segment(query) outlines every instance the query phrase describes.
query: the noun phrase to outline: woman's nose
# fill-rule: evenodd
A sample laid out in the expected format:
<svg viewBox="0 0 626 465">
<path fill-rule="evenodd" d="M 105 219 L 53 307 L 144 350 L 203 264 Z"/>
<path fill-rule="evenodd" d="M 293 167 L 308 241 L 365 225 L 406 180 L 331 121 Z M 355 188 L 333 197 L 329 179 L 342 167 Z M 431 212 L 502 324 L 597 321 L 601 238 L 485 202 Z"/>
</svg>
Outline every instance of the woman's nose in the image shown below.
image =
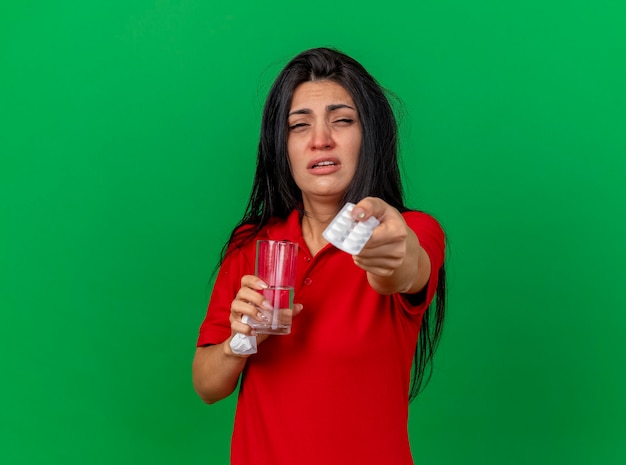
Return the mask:
<svg viewBox="0 0 626 465">
<path fill-rule="evenodd" d="M 334 146 L 334 140 L 333 140 L 330 128 L 325 124 L 321 124 L 315 126 L 312 136 L 312 140 L 311 142 L 312 148 L 319 150 L 323 150 L 331 148 Z"/>
</svg>

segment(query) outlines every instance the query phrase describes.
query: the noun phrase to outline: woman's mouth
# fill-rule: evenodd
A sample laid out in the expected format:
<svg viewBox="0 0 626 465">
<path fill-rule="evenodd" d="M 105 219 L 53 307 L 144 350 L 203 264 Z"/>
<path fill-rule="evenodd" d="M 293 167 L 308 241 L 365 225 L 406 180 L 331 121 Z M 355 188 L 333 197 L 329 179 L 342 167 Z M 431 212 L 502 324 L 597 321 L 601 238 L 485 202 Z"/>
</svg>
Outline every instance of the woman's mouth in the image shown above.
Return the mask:
<svg viewBox="0 0 626 465">
<path fill-rule="evenodd" d="M 333 173 L 340 169 L 341 166 L 338 159 L 334 158 L 319 158 L 311 162 L 307 168 L 310 173 L 320 175 Z"/>
<path fill-rule="evenodd" d="M 312 169 L 314 169 L 318 167 L 327 166 L 331 166 L 336 165 L 336 163 L 332 161 L 324 161 L 317 163 L 313 164 Z"/>
</svg>

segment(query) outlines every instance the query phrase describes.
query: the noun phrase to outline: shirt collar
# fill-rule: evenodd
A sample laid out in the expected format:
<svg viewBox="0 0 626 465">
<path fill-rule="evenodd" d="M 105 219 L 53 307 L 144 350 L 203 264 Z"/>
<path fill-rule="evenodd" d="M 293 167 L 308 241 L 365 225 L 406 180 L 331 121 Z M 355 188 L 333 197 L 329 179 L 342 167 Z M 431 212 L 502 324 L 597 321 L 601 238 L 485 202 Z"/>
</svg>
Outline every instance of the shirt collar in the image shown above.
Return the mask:
<svg viewBox="0 0 626 465">
<path fill-rule="evenodd" d="M 299 209 L 293 209 L 286 220 L 280 220 L 271 222 L 268 226 L 267 233 L 268 238 L 272 240 L 286 240 L 294 242 L 301 242 L 302 236 L 301 221 L 300 219 L 301 215 Z"/>
</svg>

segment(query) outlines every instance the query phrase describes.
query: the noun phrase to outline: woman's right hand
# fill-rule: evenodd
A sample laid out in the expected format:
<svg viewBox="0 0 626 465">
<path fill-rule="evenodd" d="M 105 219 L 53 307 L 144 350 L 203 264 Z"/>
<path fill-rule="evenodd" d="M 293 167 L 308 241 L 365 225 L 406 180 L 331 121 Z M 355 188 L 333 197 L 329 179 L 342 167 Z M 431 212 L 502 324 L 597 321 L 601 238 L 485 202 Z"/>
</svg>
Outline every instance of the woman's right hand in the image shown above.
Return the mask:
<svg viewBox="0 0 626 465">
<path fill-rule="evenodd" d="M 241 288 L 240 288 L 231 304 L 230 320 L 232 333 L 231 338 L 234 334 L 239 333 L 249 336 L 257 336 L 257 345 L 264 341 L 270 335 L 266 334 L 257 334 L 252 327 L 242 321 L 242 316 L 247 315 L 249 319 L 253 319 L 259 322 L 263 322 L 267 321 L 265 316 L 259 311 L 259 307 L 268 310 L 273 310 L 272 306 L 264 297 L 261 291 L 269 286 L 259 278 L 253 275 L 244 275 L 241 279 Z M 293 309 L 293 317 L 302 310 L 302 304 L 294 304 Z"/>
<path fill-rule="evenodd" d="M 252 327 L 242 321 L 243 316 L 247 315 L 249 319 L 253 319 L 259 322 L 265 321 L 265 317 L 259 310 L 260 307 L 269 310 L 273 309 L 271 304 L 265 300 L 264 296 L 260 291 L 267 288 L 267 284 L 257 277 L 253 275 L 244 275 L 241 279 L 241 287 L 235 297 L 231 304 L 231 310 L 230 319 L 232 334 L 239 333 L 249 336 L 257 336 L 257 345 L 269 336 L 265 334 L 256 335 Z"/>
</svg>

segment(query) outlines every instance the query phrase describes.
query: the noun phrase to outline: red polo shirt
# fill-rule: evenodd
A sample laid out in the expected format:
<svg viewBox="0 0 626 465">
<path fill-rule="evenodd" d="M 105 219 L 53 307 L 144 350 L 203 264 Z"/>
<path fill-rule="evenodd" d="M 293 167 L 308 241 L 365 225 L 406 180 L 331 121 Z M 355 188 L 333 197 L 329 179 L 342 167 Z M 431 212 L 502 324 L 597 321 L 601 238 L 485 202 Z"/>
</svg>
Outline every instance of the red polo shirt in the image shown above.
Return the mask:
<svg viewBox="0 0 626 465">
<path fill-rule="evenodd" d="M 258 353 L 249 357 L 242 376 L 231 448 L 232 465 L 344 465 L 348 463 L 410 465 L 412 461 L 407 430 L 410 372 L 422 315 L 434 296 L 437 284 L 437 273 L 444 260 L 444 235 L 437 221 L 425 213 L 409 212 L 403 214 L 405 221 L 415 232 L 431 261 L 432 269 L 424 303 L 414 307 L 400 294 L 386 296 L 376 293 L 367 283 L 366 272 L 355 265 L 351 256 L 329 244 L 312 257 L 303 239 L 298 212 L 294 210 L 287 220 L 271 221 L 255 239 L 291 240 L 300 244 L 294 302 L 303 304 L 303 311 L 294 319 L 291 335 L 271 336 L 259 345 Z M 197 346 L 221 343 L 230 336 L 230 305 L 240 287 L 241 276 L 254 273 L 255 240 L 228 255 L 217 277 L 206 318 L 200 329 Z"/>
</svg>

